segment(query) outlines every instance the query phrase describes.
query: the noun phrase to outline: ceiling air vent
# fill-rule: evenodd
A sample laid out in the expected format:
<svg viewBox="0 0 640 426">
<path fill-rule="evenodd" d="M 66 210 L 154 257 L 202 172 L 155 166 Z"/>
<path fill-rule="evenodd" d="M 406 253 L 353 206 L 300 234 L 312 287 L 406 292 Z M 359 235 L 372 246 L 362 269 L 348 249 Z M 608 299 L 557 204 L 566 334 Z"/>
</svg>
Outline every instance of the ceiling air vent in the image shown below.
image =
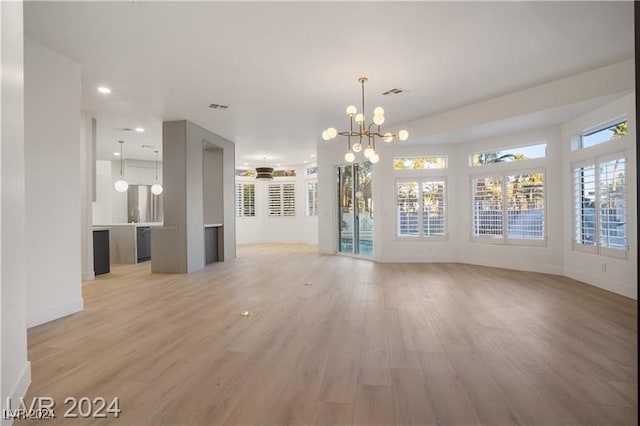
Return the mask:
<svg viewBox="0 0 640 426">
<path fill-rule="evenodd" d="M 134 131 L 132 130 L 134 129 L 125 127 L 123 128 L 114 128 L 115 130 L 122 131 Z"/>
<path fill-rule="evenodd" d="M 209 108 L 216 109 L 224 110 L 228 109 L 228 106 L 226 105 L 212 103 L 212 104 L 209 105 Z"/>
<path fill-rule="evenodd" d="M 382 93 L 382 95 L 386 96 L 389 95 L 397 95 L 402 93 L 406 93 L 409 91 L 404 89 L 398 88 L 392 88 Z"/>
</svg>

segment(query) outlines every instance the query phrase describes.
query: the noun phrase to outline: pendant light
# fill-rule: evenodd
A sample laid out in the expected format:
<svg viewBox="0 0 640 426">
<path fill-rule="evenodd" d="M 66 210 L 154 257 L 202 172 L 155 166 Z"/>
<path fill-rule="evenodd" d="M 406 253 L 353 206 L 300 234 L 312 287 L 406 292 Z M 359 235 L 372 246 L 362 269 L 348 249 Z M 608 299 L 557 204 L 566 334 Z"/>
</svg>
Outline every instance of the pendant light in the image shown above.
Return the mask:
<svg viewBox="0 0 640 426">
<path fill-rule="evenodd" d="M 124 180 L 123 171 L 123 163 L 122 146 L 125 142 L 121 140 L 119 141 L 118 141 L 120 145 L 120 161 L 121 165 L 120 172 L 120 180 L 116 181 L 114 185 L 116 191 L 121 192 L 126 192 L 128 189 L 128 183 Z"/>
<path fill-rule="evenodd" d="M 269 181 L 273 180 L 273 168 L 264 166 L 265 167 L 258 167 L 254 170 L 256 170 L 256 180 L 261 181 Z M 263 162 L 266 163 L 266 157 L 263 157 Z"/>
<path fill-rule="evenodd" d="M 155 161 L 155 167 L 156 171 L 155 182 L 153 186 L 152 184 L 151 191 L 152 193 L 156 195 L 160 195 L 163 191 L 163 189 L 162 185 L 158 183 L 158 150 L 154 150 L 156 156 Z"/>
<path fill-rule="evenodd" d="M 331 127 L 322 132 L 322 138 L 327 141 L 337 137 L 338 135 L 347 136 L 347 149 L 344 157 L 347 162 L 352 163 L 355 159 L 355 153 L 362 151 L 366 159 L 374 164 L 379 162 L 379 156 L 375 150 L 376 137 L 386 142 L 390 142 L 395 138 L 401 141 L 407 140 L 410 134 L 405 130 L 400 130 L 396 135 L 388 132 L 382 133 L 381 126 L 385 120 L 383 107 L 376 107 L 373 111 L 374 118 L 370 124 L 367 124 L 364 113 L 365 109 L 365 92 L 364 87 L 368 79 L 365 75 L 358 79 L 361 85 L 362 112 L 358 113 L 356 106 L 351 105 L 346 108 L 346 113 L 350 120 L 350 130 L 338 132 L 335 128 Z M 352 144 L 351 138 L 359 138 L 359 140 Z M 354 117 L 358 128 L 354 131 Z M 367 146 L 363 146 L 366 142 Z"/>
</svg>

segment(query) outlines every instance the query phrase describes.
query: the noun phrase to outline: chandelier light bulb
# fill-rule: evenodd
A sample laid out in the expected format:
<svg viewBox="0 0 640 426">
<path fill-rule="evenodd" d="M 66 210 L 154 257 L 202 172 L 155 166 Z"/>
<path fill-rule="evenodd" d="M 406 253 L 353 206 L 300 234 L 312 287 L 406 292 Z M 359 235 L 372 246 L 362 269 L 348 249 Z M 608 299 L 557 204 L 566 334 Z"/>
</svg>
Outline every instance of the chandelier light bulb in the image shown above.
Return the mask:
<svg viewBox="0 0 640 426">
<path fill-rule="evenodd" d="M 160 195 L 163 191 L 163 189 L 162 185 L 155 183 L 157 184 L 152 185 L 151 190 L 152 193 L 156 195 Z"/>
<path fill-rule="evenodd" d="M 355 118 L 355 121 L 360 124 L 362 124 L 363 123 L 365 119 L 363 114 L 362 113 L 358 113 Z"/>
<path fill-rule="evenodd" d="M 385 120 L 384 116 L 382 115 L 375 115 L 373 120 L 374 124 L 375 124 L 379 126 L 383 124 Z"/>
<path fill-rule="evenodd" d="M 384 109 L 381 107 L 376 107 L 373 112 L 374 112 L 374 115 L 384 115 Z"/>
<path fill-rule="evenodd" d="M 393 139 L 393 135 L 392 134 L 387 132 L 387 133 L 384 134 L 383 138 L 384 142 L 390 143 Z"/>
<path fill-rule="evenodd" d="M 355 153 L 360 152 L 362 149 L 362 145 L 359 143 L 355 143 L 352 148 Z"/>
<path fill-rule="evenodd" d="M 366 148 L 364 152 L 364 156 L 368 159 L 372 158 L 370 157 L 375 154 L 375 152 L 373 148 L 369 146 L 369 147 Z"/>
<path fill-rule="evenodd" d="M 356 106 L 352 105 L 350 105 L 346 108 L 346 112 L 349 117 L 353 117 L 357 112 L 357 110 Z"/>
<path fill-rule="evenodd" d="M 337 135 L 337 130 L 335 128 L 331 127 L 332 128 L 328 128 L 327 131 L 329 138 L 332 139 L 336 137 Z"/>
<path fill-rule="evenodd" d="M 121 192 L 126 192 L 128 189 L 128 183 L 124 180 L 119 180 L 115 182 L 114 187 L 116 191 Z"/>
<path fill-rule="evenodd" d="M 326 141 L 330 140 L 331 139 L 329 135 L 328 130 L 324 130 L 322 133 L 322 138 Z"/>
<path fill-rule="evenodd" d="M 375 164 L 379 162 L 379 155 L 376 153 L 374 153 L 369 159 L 369 161 L 373 164 Z"/>
<path fill-rule="evenodd" d="M 346 152 L 344 157 L 346 162 L 352 163 L 355 159 L 355 154 L 350 150 Z"/>
<path fill-rule="evenodd" d="M 404 130 L 400 130 L 398 134 L 398 138 L 400 141 L 404 141 L 408 139 L 409 135 L 408 131 Z"/>
</svg>

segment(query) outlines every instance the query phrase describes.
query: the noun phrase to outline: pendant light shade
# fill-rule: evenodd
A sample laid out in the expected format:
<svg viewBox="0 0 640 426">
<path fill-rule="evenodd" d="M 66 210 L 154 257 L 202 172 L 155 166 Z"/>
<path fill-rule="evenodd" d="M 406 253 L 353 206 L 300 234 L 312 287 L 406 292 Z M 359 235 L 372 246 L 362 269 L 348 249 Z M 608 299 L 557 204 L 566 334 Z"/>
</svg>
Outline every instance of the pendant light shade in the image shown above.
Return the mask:
<svg viewBox="0 0 640 426">
<path fill-rule="evenodd" d="M 156 150 L 154 151 L 156 155 L 155 161 L 156 173 L 154 186 L 153 184 L 150 191 L 155 195 L 159 195 L 163 192 L 163 188 L 161 184 L 158 183 L 158 171 L 157 173 L 158 167 L 158 152 L 160 152 Z"/>
<path fill-rule="evenodd" d="M 126 192 L 128 189 L 128 184 L 125 179 L 124 181 L 123 170 L 123 162 L 122 147 L 124 143 L 125 142 L 121 140 L 119 141 L 118 141 L 120 145 L 120 167 L 121 165 L 120 172 L 120 178 L 119 180 L 115 182 L 114 187 L 116 191 L 121 192 Z"/>
<path fill-rule="evenodd" d="M 116 181 L 114 186 L 117 192 L 126 192 L 128 189 L 128 183 L 124 180 L 120 180 Z"/>
<path fill-rule="evenodd" d="M 275 170 L 271 167 L 257 167 L 256 170 L 256 180 L 263 181 L 268 181 L 273 180 L 273 170 Z"/>
</svg>

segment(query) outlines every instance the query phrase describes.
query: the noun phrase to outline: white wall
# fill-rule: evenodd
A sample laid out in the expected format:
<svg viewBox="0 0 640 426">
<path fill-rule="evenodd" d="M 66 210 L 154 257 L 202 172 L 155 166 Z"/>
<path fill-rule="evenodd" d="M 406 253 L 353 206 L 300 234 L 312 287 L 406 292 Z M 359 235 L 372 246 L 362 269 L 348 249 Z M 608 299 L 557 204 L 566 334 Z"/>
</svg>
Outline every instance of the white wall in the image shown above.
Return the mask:
<svg viewBox="0 0 640 426">
<path fill-rule="evenodd" d="M 95 225 L 109 224 L 113 222 L 112 217 L 112 193 L 116 192 L 113 186 L 112 170 L 111 161 L 98 160 L 96 163 L 96 199 L 92 204 L 92 223 Z"/>
<path fill-rule="evenodd" d="M 81 117 L 80 94 L 81 69 L 79 65 L 60 55 L 25 38 L 25 145 L 27 268 L 27 326 L 34 326 L 82 310 L 83 306 L 81 283 L 81 241 L 80 230 L 81 218 L 81 183 L 80 130 Z"/>
<path fill-rule="evenodd" d="M 204 224 L 214 224 L 223 223 L 224 219 L 224 206 L 223 201 L 224 197 L 223 192 L 224 188 L 223 181 L 223 150 L 215 151 L 205 150 L 203 153 L 203 170 Z"/>
<path fill-rule="evenodd" d="M 456 193 L 459 207 L 457 221 L 460 231 L 457 243 L 459 248 L 459 261 L 466 263 L 557 274 L 561 274 L 563 262 L 562 257 L 562 215 L 555 213 L 561 211 L 563 192 L 563 187 L 557 183 L 561 181 L 561 161 L 562 153 L 559 127 L 554 127 L 459 145 L 455 169 L 460 178 Z M 546 240 L 541 246 L 504 244 L 497 244 L 486 242 L 471 241 L 471 179 L 475 176 L 482 176 L 490 173 L 508 171 L 521 172 L 532 169 L 544 171 L 545 186 Z M 469 166 L 469 154 L 498 148 L 534 145 L 547 142 L 547 157 L 542 159 L 534 159 L 474 167 Z"/>
<path fill-rule="evenodd" d="M 296 170 L 296 177 L 274 178 L 273 183 L 295 182 L 296 206 L 296 215 L 292 217 L 269 217 L 268 212 L 268 189 L 269 181 L 257 181 L 253 178 L 236 178 L 237 182 L 248 182 L 256 184 L 256 217 L 236 217 L 237 244 L 264 243 L 295 243 L 318 244 L 318 216 L 306 216 L 307 199 L 306 194 L 306 184 L 309 179 L 305 176 L 306 168 L 312 165 L 302 167 L 290 167 Z"/>
<path fill-rule="evenodd" d="M 95 148 L 94 140 L 95 130 L 95 119 L 88 114 L 83 113 L 80 125 L 80 158 L 81 174 L 80 178 L 81 190 L 81 210 L 80 214 L 81 224 L 81 278 L 83 282 L 95 279 L 93 256 L 92 203 L 92 198 L 94 190 Z"/>
<path fill-rule="evenodd" d="M 562 172 L 565 195 L 563 202 L 564 232 L 564 274 L 599 287 L 637 299 L 637 220 L 637 187 L 635 178 L 637 174 L 636 153 L 636 131 L 635 98 L 632 93 L 616 101 L 597 109 L 566 124 L 562 129 L 563 153 Z M 582 252 L 573 248 L 573 208 L 571 163 L 623 151 L 626 157 L 627 195 L 629 197 L 627 205 L 627 233 L 629 249 L 628 256 L 624 259 L 591 253 Z M 628 135 L 612 143 L 597 145 L 583 150 L 571 151 L 572 138 L 593 127 L 625 115 L 628 120 Z"/>
<path fill-rule="evenodd" d="M 374 193 L 377 197 L 375 202 L 380 212 L 376 219 L 375 226 L 379 231 L 375 236 L 384 244 L 375 244 L 374 248 L 379 245 L 378 257 L 381 261 L 394 262 L 449 262 L 456 261 L 458 253 L 457 243 L 460 230 L 456 218 L 456 214 L 460 209 L 459 198 L 450 196 L 446 201 L 446 212 L 448 219 L 447 236 L 443 239 L 435 239 L 429 240 L 397 237 L 396 200 L 396 183 L 398 179 L 427 177 L 432 178 L 444 178 L 448 194 L 457 194 L 456 189 L 459 185 L 459 167 L 457 159 L 458 152 L 456 145 L 405 145 L 397 143 L 395 144 L 380 144 L 377 149 L 381 158 L 379 163 L 374 166 L 374 184 L 380 188 L 377 192 L 374 187 Z M 449 164 L 447 169 L 422 171 L 393 171 L 393 158 L 403 156 L 446 156 Z"/>
<path fill-rule="evenodd" d="M 7 2 L 3 0 L 0 4 L 0 101 L 0 274 L 0 407 L 6 408 L 7 397 L 15 402 L 25 394 L 31 381 L 30 364 L 27 360 L 27 307 L 25 257 L 25 219 L 24 116 L 23 5 L 21 1 Z M 10 421 L 0 420 L 2 425 L 9 425 Z"/>
</svg>

